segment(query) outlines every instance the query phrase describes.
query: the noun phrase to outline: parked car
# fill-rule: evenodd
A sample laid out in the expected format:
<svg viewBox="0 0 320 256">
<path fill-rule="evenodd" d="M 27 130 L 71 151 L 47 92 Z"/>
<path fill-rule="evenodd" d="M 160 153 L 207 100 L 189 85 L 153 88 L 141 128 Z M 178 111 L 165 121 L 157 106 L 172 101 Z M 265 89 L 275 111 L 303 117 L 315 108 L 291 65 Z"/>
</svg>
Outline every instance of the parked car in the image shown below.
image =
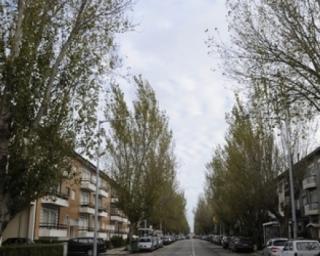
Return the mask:
<svg viewBox="0 0 320 256">
<path fill-rule="evenodd" d="M 303 256 L 315 256 L 319 255 L 320 251 L 320 243 L 316 240 L 292 240 L 286 242 L 281 252 L 280 256 L 296 256 L 294 255 Z"/>
<path fill-rule="evenodd" d="M 172 241 L 170 237 L 171 236 L 164 236 L 162 240 L 163 240 L 163 244 L 166 245 L 170 244 L 171 242 L 172 244 Z"/>
<path fill-rule="evenodd" d="M 139 237 L 138 243 L 138 247 L 139 251 L 153 251 L 155 249 L 155 245 L 153 241 L 153 238 L 151 237 L 141 237 L 140 239 Z"/>
<path fill-rule="evenodd" d="M 263 255 L 266 256 L 278 256 L 280 255 L 283 248 L 285 244 L 288 240 L 287 238 L 274 238 L 267 241 L 266 246 L 263 250 Z"/>
<path fill-rule="evenodd" d="M 79 237 L 68 240 L 68 255 L 75 255 L 84 254 L 91 255 L 93 254 L 93 250 L 94 238 L 92 237 Z M 97 251 L 98 253 L 102 253 L 106 252 L 107 247 L 105 242 L 103 239 L 99 238 L 97 240 Z"/>
<path fill-rule="evenodd" d="M 221 240 L 221 244 L 224 249 L 225 247 L 225 249 L 229 247 L 229 243 L 231 238 L 230 236 L 223 236 Z"/>
<path fill-rule="evenodd" d="M 31 239 L 27 238 L 21 238 L 15 237 L 13 238 L 9 238 L 2 242 L 2 246 L 19 245 L 21 245 L 34 244 L 34 243 Z"/>
<path fill-rule="evenodd" d="M 238 251 L 253 251 L 254 249 L 254 244 L 252 239 L 248 237 L 239 237 L 235 236 L 230 239 L 229 246 L 230 249 L 235 252 Z"/>
</svg>

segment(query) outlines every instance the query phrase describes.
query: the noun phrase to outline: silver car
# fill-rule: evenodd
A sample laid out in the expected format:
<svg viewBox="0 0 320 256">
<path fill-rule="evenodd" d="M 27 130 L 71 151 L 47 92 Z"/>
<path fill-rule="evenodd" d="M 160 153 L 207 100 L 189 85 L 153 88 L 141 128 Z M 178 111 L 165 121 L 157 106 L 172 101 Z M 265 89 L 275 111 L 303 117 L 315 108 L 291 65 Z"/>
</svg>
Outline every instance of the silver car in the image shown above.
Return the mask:
<svg viewBox="0 0 320 256">
<path fill-rule="evenodd" d="M 302 256 L 315 256 L 319 255 L 320 251 L 320 243 L 316 240 L 294 240 L 286 242 L 286 243 L 282 251 L 280 256 L 297 256 L 295 255 Z"/>
<path fill-rule="evenodd" d="M 267 241 L 266 246 L 263 251 L 263 255 L 266 256 L 278 256 L 280 255 L 283 248 L 285 244 L 288 240 L 287 238 L 274 238 Z"/>
</svg>

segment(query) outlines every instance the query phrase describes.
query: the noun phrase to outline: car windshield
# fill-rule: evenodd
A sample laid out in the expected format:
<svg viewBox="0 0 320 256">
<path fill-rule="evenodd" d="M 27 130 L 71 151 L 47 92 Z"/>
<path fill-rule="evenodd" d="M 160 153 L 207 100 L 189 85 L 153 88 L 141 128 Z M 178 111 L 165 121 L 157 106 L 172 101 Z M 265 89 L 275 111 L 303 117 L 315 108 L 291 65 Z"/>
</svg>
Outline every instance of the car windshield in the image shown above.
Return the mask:
<svg viewBox="0 0 320 256">
<path fill-rule="evenodd" d="M 300 251 L 307 251 L 320 250 L 320 246 L 318 242 L 314 241 L 310 242 L 311 241 L 306 241 L 304 242 L 297 242 L 296 247 L 297 245 L 297 250 Z"/>
<path fill-rule="evenodd" d="M 284 246 L 287 241 L 288 240 L 275 240 L 273 243 L 274 246 Z"/>
<path fill-rule="evenodd" d="M 142 238 L 138 241 L 143 242 L 150 242 L 150 239 L 146 238 Z"/>
</svg>

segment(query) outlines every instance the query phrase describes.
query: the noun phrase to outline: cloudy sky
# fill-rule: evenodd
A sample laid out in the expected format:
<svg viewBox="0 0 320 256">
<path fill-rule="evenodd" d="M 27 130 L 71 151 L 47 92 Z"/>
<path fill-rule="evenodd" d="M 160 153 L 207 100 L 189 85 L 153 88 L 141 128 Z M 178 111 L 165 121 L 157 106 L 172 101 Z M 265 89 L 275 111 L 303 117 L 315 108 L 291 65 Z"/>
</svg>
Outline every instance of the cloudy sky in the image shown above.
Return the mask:
<svg viewBox="0 0 320 256">
<path fill-rule="evenodd" d="M 208 28 L 212 30 L 217 26 L 223 38 L 227 34 L 225 17 L 226 13 L 224 0 L 139 0 L 135 6 L 132 15 L 132 19 L 137 25 L 134 31 L 121 35 L 119 39 L 120 51 L 124 58 L 125 68 L 129 69 L 132 74 L 142 74 L 144 78 L 148 80 L 156 92 L 162 110 L 166 111 L 169 117 L 175 140 L 175 151 L 178 161 L 178 178 L 180 186 L 184 189 L 187 201 L 188 219 L 190 226 L 193 227 L 193 210 L 204 187 L 205 165 L 210 159 L 214 147 L 223 141 L 226 125 L 224 120 L 225 112 L 230 110 L 233 100 L 230 81 L 223 79 L 219 73 L 211 71 L 217 67 L 217 60 L 213 56 L 209 56 L 205 41 L 208 35 L 204 32 Z M 129 85 L 124 84 L 123 88 L 127 95 L 133 95 L 133 88 Z"/>
</svg>

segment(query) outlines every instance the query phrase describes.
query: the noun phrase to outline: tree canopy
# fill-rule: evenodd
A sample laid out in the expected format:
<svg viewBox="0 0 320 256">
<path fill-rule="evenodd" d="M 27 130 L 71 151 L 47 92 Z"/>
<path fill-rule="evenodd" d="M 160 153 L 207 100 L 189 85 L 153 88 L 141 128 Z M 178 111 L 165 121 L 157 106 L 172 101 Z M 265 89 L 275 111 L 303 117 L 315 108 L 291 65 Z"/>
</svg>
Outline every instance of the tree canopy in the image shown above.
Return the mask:
<svg viewBox="0 0 320 256">
<path fill-rule="evenodd" d="M 185 200 L 183 194 L 179 193 L 176 181 L 176 164 L 173 149 L 172 133 L 168 125 L 168 118 L 159 108 L 155 93 L 149 84 L 140 77 L 135 77 L 134 82 L 136 90 L 136 98 L 133 102 L 131 111 L 126 102 L 123 93 L 118 85 L 113 85 L 111 91 L 105 113 L 107 119 L 110 123 L 110 128 L 107 137 L 107 146 L 106 150 L 108 162 L 110 163 L 111 176 L 117 185 L 117 194 L 119 198 L 118 206 L 128 217 L 131 223 L 131 227 L 130 236 L 134 232 L 140 222 L 147 220 L 155 226 L 164 228 L 172 231 L 185 230 L 187 225 L 185 214 Z"/>
<path fill-rule="evenodd" d="M 131 0 L 112 0 L 108 1 L 90 0 L 65 0 L 17 0 L 15 1 L 1 1 L 0 6 L 0 228 L 0 233 L 17 212 L 28 206 L 30 202 L 44 195 L 56 186 L 64 171 L 70 170 L 70 157 L 76 147 L 88 149 L 93 147 L 96 111 L 101 77 L 112 70 L 118 64 L 114 38 L 115 33 L 126 31 L 129 25 L 125 13 L 131 4 Z"/>
<path fill-rule="evenodd" d="M 225 139 L 225 145 L 217 147 L 211 160 L 207 165 L 207 186 L 206 195 L 213 210 L 213 215 L 216 221 L 223 224 L 231 229 L 225 231 L 233 232 L 241 235 L 251 235 L 257 240 L 261 239 L 262 232 L 261 231 L 263 222 L 269 219 L 270 212 L 277 216 L 278 212 L 277 195 L 277 184 L 275 180 L 282 167 L 279 152 L 273 138 L 273 133 L 266 129 L 258 123 L 253 123 L 241 104 L 240 105 L 239 99 L 237 104 L 229 115 L 227 119 L 229 127 Z"/>
</svg>

